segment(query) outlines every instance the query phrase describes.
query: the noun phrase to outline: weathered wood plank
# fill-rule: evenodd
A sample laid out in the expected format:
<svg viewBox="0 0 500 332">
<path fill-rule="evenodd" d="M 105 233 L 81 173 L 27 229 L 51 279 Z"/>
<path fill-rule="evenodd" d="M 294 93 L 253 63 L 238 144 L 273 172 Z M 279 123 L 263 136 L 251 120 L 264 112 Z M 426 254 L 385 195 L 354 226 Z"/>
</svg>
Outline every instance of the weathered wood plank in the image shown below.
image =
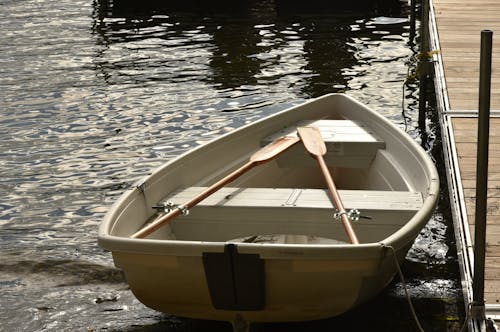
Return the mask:
<svg viewBox="0 0 500 332">
<path fill-rule="evenodd" d="M 465 1 L 435 0 L 433 3 L 438 27 L 442 58 L 444 63 L 446 79 L 451 109 L 464 109 L 477 108 L 478 101 L 480 33 L 482 29 L 500 30 L 500 1 L 483 0 Z M 500 38 L 499 34 L 494 34 L 493 74 L 500 68 Z M 493 80 L 493 93 L 491 103 L 493 108 L 500 108 L 500 95 L 494 91 L 500 91 L 500 82 Z"/>
<path fill-rule="evenodd" d="M 441 49 L 439 50 L 442 57 L 449 101 L 451 110 L 472 110 L 477 109 L 478 103 L 480 32 L 484 29 L 500 30 L 500 1 L 494 0 L 434 0 L 433 4 L 437 23 Z M 485 290 L 485 299 L 487 304 L 500 304 L 500 157 L 500 119 L 492 118 L 490 122 L 490 153 L 488 183 L 487 235 Z M 475 192 L 477 142 L 477 120 L 469 118 L 454 118 L 452 122 L 455 142 L 459 163 L 459 169 L 463 187 L 470 231 L 473 239 L 474 231 Z M 495 33 L 493 37 L 494 46 L 491 108 L 500 110 L 500 35 Z"/>
<path fill-rule="evenodd" d="M 456 142 L 456 146 L 459 153 L 460 153 L 460 157 L 461 157 L 468 158 L 466 157 L 476 158 L 477 144 L 474 142 Z M 491 144 L 489 148 L 489 151 L 491 155 L 497 154 L 500 149 L 500 147 L 495 144 Z"/>
<path fill-rule="evenodd" d="M 500 1 L 490 0 L 433 0 L 441 48 L 440 52 L 443 60 L 446 82 L 451 110 L 473 110 L 478 108 L 480 31 L 484 29 L 500 30 Z M 485 295 L 486 304 L 500 304 L 500 158 L 496 156 L 500 154 L 500 119 L 490 119 L 490 155 L 488 177 L 488 199 Z M 469 118 L 452 119 L 454 136 L 459 163 L 459 169 L 464 191 L 465 201 L 472 238 L 474 238 L 474 227 L 476 162 L 477 146 L 477 120 Z M 493 35 L 493 53 L 494 51 L 491 109 L 500 109 L 500 82 L 498 73 L 500 69 L 500 37 L 497 33 Z"/>
<path fill-rule="evenodd" d="M 477 127 L 477 119 L 475 118 L 462 117 L 452 118 L 453 128 L 468 129 L 476 127 Z M 497 125 L 500 130 L 500 118 L 490 118 L 490 123 L 492 127 L 494 129 L 493 127 Z"/>
<path fill-rule="evenodd" d="M 497 202 L 490 202 L 491 199 L 488 199 L 487 214 L 487 223 L 492 225 L 492 226 L 500 224 L 500 219 L 498 218 L 500 215 L 500 206 L 493 204 Z M 475 198 L 470 197 L 472 198 L 467 198 L 465 199 L 467 208 L 466 206 L 467 213 L 469 217 L 473 217 L 475 213 Z M 469 218 L 468 220 L 470 224 L 474 225 L 474 218 Z"/>
<path fill-rule="evenodd" d="M 468 189 L 475 188 L 475 184 L 476 185 L 475 179 L 462 179 L 462 185 L 464 189 Z M 500 181 L 498 180 L 494 180 L 496 181 L 489 180 L 488 183 L 488 188 L 494 189 L 499 188 L 500 188 Z"/>
</svg>

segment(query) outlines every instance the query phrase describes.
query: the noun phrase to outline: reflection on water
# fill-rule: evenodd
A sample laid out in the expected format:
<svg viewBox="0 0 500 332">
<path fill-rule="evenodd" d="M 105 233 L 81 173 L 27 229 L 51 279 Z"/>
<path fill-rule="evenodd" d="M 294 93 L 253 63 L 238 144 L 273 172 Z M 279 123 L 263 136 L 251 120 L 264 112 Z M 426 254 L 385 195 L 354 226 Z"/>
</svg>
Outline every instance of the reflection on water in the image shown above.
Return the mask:
<svg viewBox="0 0 500 332">
<path fill-rule="evenodd" d="M 419 128 L 416 121 L 417 89 L 414 83 L 407 83 L 404 93 L 403 86 L 415 52 L 408 46 L 408 20 L 405 6 L 385 7 L 385 1 L 361 8 L 340 10 L 321 0 L 319 9 L 297 3 L 270 0 L 230 2 L 232 6 L 207 6 L 208 2 L 191 0 L 188 6 L 162 2 L 90 1 L 7 0 L 0 3 L 1 44 L 0 61 L 1 114 L 0 121 L 0 239 L 0 315 L 2 330 L 49 331 L 57 330 L 184 331 L 228 330 L 228 326 L 217 322 L 195 321 L 166 316 L 144 307 L 130 293 L 120 271 L 114 267 L 109 253 L 96 247 L 97 226 L 110 205 L 127 188 L 167 160 L 189 149 L 232 129 L 306 100 L 330 92 L 345 92 L 372 107 L 406 130 L 439 160 L 440 151 L 435 128 L 438 122 L 430 118 L 426 128 Z M 461 297 L 447 205 L 443 203 L 408 255 L 404 270 L 417 309 L 428 331 L 455 331 L 459 325 Z M 404 297 L 401 283 L 396 280 L 381 296 L 364 306 L 339 318 L 310 323 L 262 325 L 262 331 L 351 330 L 415 330 Z M 401 109 L 403 93 L 405 108 Z"/>
</svg>

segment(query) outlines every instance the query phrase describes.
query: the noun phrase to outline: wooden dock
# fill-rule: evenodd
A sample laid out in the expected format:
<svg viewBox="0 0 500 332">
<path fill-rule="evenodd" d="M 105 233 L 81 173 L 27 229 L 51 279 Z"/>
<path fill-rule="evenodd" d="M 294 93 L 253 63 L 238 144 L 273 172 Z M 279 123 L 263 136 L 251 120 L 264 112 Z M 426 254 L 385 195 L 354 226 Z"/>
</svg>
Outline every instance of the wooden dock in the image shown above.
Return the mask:
<svg viewBox="0 0 500 332">
<path fill-rule="evenodd" d="M 489 29 L 494 31 L 493 44 L 493 62 L 491 104 L 490 139 L 487 228 L 487 236 L 485 284 L 486 315 L 500 323 L 500 0 L 431 0 L 430 30 L 432 50 L 437 51 L 434 57 L 435 79 L 447 172 L 451 203 L 462 275 L 465 303 L 470 304 L 472 297 L 473 245 L 476 172 L 478 96 L 479 86 L 480 35 L 481 30 Z"/>
</svg>

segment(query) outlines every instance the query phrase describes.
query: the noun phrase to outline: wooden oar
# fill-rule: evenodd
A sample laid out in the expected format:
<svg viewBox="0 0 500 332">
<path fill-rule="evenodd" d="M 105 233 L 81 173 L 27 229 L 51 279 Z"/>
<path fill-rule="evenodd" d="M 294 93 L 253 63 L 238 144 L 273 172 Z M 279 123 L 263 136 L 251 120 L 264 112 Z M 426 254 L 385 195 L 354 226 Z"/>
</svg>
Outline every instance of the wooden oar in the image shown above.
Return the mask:
<svg viewBox="0 0 500 332">
<path fill-rule="evenodd" d="M 231 182 L 252 168 L 271 160 L 301 140 L 297 137 L 281 137 L 254 153 L 250 158 L 248 162 L 222 179 L 212 185 L 195 197 L 152 222 L 132 235 L 131 238 L 139 238 L 147 236 L 169 221 L 183 213 L 186 208 L 188 210 L 218 190 L 225 185 Z"/>
<path fill-rule="evenodd" d="M 353 244 L 359 244 L 359 242 L 348 216 L 345 210 L 341 199 L 338 193 L 334 182 L 330 172 L 324 160 L 323 155 L 325 155 L 327 151 L 324 141 L 318 128 L 314 127 L 300 127 L 296 129 L 305 147 L 310 154 L 317 159 L 324 177 L 327 184 L 333 201 L 339 212 L 340 217 L 347 234 Z"/>
</svg>

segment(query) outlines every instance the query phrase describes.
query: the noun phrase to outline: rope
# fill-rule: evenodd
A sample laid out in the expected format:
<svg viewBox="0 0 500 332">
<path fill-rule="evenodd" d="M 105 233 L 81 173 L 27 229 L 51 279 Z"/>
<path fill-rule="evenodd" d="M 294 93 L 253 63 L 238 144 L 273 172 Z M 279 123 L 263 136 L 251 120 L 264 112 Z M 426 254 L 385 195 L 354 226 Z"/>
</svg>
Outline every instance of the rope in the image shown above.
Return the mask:
<svg viewBox="0 0 500 332">
<path fill-rule="evenodd" d="M 419 320 L 413 305 L 404 276 L 402 272 L 401 267 L 397 259 L 395 250 L 392 246 L 381 243 L 382 247 L 389 249 L 392 251 L 393 256 L 397 269 L 401 282 L 403 286 L 408 303 L 414 320 L 420 332 L 425 332 Z M 466 316 L 463 325 L 459 331 L 464 332 L 466 329 L 469 318 L 470 320 L 470 316 L 472 305 L 470 302 L 466 311 Z"/>
<path fill-rule="evenodd" d="M 392 246 L 384 244 L 382 244 L 382 247 L 390 249 L 392 251 L 394 260 L 396 265 L 397 269 L 401 282 L 402 282 L 405 293 L 410 309 L 411 313 L 416 324 L 420 332 L 425 332 L 420 322 L 413 305 L 411 298 L 409 294 L 407 285 L 400 266 L 399 262 L 398 262 L 395 250 Z"/>
<path fill-rule="evenodd" d="M 466 316 L 464 320 L 464 323 L 461 329 L 460 328 L 460 332 L 464 332 L 466 328 L 467 324 L 471 314 L 472 306 L 472 302 L 468 304 L 468 307 L 466 311 Z"/>
</svg>

